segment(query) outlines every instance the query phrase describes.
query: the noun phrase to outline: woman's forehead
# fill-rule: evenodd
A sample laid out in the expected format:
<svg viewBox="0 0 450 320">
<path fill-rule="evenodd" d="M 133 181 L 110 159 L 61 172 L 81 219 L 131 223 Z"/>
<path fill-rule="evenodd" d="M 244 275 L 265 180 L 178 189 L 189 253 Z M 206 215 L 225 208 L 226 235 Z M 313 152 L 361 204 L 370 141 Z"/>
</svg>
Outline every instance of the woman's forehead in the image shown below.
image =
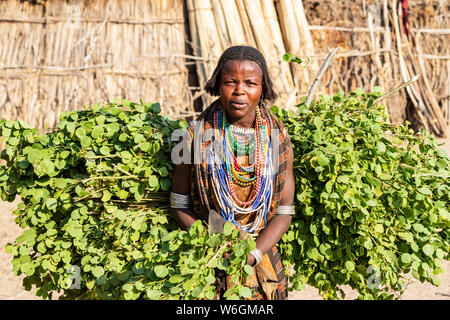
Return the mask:
<svg viewBox="0 0 450 320">
<path fill-rule="evenodd" d="M 228 60 L 224 65 L 222 69 L 222 75 L 226 75 L 225 74 L 229 75 L 241 73 L 246 75 L 249 76 L 261 76 L 262 78 L 263 72 L 259 64 L 254 61 L 250 60 Z"/>
</svg>

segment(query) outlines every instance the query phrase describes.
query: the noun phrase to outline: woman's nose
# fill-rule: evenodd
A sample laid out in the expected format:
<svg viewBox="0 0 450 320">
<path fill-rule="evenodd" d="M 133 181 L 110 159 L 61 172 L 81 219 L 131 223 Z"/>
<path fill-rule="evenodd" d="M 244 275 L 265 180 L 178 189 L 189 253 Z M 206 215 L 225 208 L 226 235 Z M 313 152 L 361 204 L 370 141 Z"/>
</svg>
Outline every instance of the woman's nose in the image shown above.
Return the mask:
<svg viewBox="0 0 450 320">
<path fill-rule="evenodd" d="M 243 94 L 244 92 L 243 88 L 243 84 L 241 83 L 236 83 L 234 91 L 234 94 Z"/>
</svg>

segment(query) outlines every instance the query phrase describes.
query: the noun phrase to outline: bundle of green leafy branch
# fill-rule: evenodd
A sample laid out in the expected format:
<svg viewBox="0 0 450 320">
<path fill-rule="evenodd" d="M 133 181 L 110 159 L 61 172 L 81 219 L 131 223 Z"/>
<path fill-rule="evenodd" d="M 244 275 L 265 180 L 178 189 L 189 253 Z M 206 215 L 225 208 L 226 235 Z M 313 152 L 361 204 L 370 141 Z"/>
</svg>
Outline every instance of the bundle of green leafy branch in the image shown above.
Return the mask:
<svg viewBox="0 0 450 320">
<path fill-rule="evenodd" d="M 361 299 L 388 299 L 398 297 L 405 288 L 405 275 L 412 271 L 412 275 L 417 279 L 439 285 L 440 281 L 436 276 L 444 271 L 441 267 L 441 259 L 448 259 L 450 246 L 449 183 L 449 158 L 445 152 L 439 149 L 435 138 L 422 131 L 416 134 L 406 125 L 394 126 L 387 120 L 385 107 L 372 102 L 383 93 L 375 88 L 373 93 L 367 93 L 359 89 L 347 96 L 340 92 L 332 97 L 324 94 L 308 108 L 303 104 L 298 105 L 296 111 L 287 111 L 273 107 L 274 111 L 286 125 L 290 134 L 294 150 L 294 173 L 296 181 L 296 213 L 289 231 L 283 236 L 280 246 L 285 265 L 295 265 L 295 273 L 290 280 L 296 290 L 307 284 L 317 287 L 324 298 L 338 299 L 338 293 L 343 294 L 340 285 L 348 285 L 359 292 Z"/>
<path fill-rule="evenodd" d="M 187 126 L 184 121 L 174 121 L 159 115 L 159 104 L 137 104 L 126 101 L 92 106 L 85 110 L 68 112 L 62 115 L 55 131 L 43 134 L 19 121 L 0 120 L 0 135 L 6 137 L 6 147 L 0 155 L 7 165 L 0 168 L 0 195 L 3 200 L 13 201 L 18 194 L 22 201 L 15 212 L 17 223 L 26 230 L 6 250 L 14 255 L 12 262 L 16 275 L 25 274 L 23 284 L 29 291 L 34 284 L 38 297 L 51 298 L 53 292 L 58 292 L 63 299 L 212 299 L 214 295 L 214 268 L 221 269 L 232 275 L 237 284 L 226 293 L 227 298 L 244 298 L 250 296 L 250 290 L 239 284 L 243 277 L 253 272 L 243 258 L 255 245 L 253 240 L 239 241 L 239 232 L 229 224 L 225 225 L 224 233 L 211 235 L 198 222 L 186 231 L 181 230 L 171 218 L 169 211 L 169 195 L 172 171 L 170 152 L 174 144 L 170 138 L 173 130 Z M 224 252 L 233 252 L 228 260 L 223 257 Z"/>
<path fill-rule="evenodd" d="M 46 299 L 53 291 L 63 291 L 63 298 L 138 299 L 200 299 L 213 297 L 214 269 L 219 268 L 233 275 L 233 281 L 237 282 L 253 271 L 246 265 L 245 256 L 255 246 L 253 241 L 239 241 L 237 233 L 229 224 L 225 234 L 210 235 L 197 224 L 185 232 L 178 228 L 168 212 L 168 193 L 172 171 L 170 151 L 174 144 L 170 139 L 172 130 L 187 126 L 183 121 L 172 121 L 159 115 L 159 104 L 136 104 L 125 101 L 65 113 L 54 132 L 42 134 L 18 121 L 0 120 L 0 134 L 6 137 L 6 148 L 1 154 L 7 165 L 0 169 L 0 194 L 3 200 L 13 201 L 18 194 L 23 201 L 15 212 L 18 224 L 27 229 L 7 250 L 14 255 L 14 272 L 25 274 L 24 283 L 27 288 L 37 287 L 36 293 Z M 393 126 L 386 121 L 384 108 L 372 102 L 381 92 L 365 93 L 358 89 L 346 96 L 341 92 L 332 97 L 324 95 L 308 108 L 301 103 L 294 112 L 272 107 L 288 129 L 294 149 L 294 173 L 296 181 L 296 214 L 289 230 L 279 243 L 285 265 L 294 265 L 295 273 L 290 277 L 291 289 L 298 289 L 307 284 L 318 287 L 324 298 L 338 298 L 341 285 L 350 285 L 365 299 L 388 299 L 404 290 L 401 275 L 409 272 L 422 281 L 439 282 L 434 275 L 443 272 L 439 260 L 449 258 L 449 203 L 448 156 L 439 149 L 433 137 L 422 132 L 415 134 L 405 126 Z M 227 293 L 228 298 L 246 298 L 251 292 L 238 284 Z M 229 260 L 222 259 L 225 251 L 233 253 Z"/>
</svg>

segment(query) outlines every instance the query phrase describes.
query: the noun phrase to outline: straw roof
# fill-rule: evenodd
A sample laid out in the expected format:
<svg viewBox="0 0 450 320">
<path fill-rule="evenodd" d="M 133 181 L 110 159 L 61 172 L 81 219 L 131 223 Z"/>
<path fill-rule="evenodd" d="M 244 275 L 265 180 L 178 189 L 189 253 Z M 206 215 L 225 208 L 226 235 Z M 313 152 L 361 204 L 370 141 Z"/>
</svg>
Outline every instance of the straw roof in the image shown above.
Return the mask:
<svg viewBox="0 0 450 320">
<path fill-rule="evenodd" d="M 195 115 L 211 102 L 212 98 L 204 92 L 203 87 L 213 70 L 223 50 L 232 45 L 245 44 L 259 48 L 266 57 L 274 85 L 280 96 L 276 104 L 290 108 L 307 94 L 314 78 L 329 52 L 338 46 L 339 50 L 320 81 L 316 94 L 354 91 L 358 87 L 368 90 L 380 85 L 386 92 L 420 73 L 419 80 L 385 100 L 389 107 L 389 114 L 393 122 L 412 121 L 415 128 L 425 128 L 439 136 L 449 135 L 450 119 L 450 59 L 448 5 L 439 0 L 409 0 L 407 10 L 402 10 L 401 1 L 393 0 L 332 1 L 328 0 L 175 0 L 88 1 L 84 0 L 62 1 L 30 1 L 8 0 L 0 3 L 0 117 L 15 119 L 19 117 L 40 128 L 54 126 L 60 111 L 119 97 L 135 101 L 159 101 L 164 112 L 178 118 Z M 281 57 L 286 51 L 311 60 L 306 69 L 284 62 Z"/>
</svg>

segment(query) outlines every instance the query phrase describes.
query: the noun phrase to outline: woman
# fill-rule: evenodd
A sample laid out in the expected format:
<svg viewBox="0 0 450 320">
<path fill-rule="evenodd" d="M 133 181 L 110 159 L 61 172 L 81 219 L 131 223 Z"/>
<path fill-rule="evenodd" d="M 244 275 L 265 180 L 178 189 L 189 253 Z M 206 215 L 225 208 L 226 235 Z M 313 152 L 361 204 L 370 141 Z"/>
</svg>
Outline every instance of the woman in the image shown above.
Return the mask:
<svg viewBox="0 0 450 320">
<path fill-rule="evenodd" d="M 286 280 L 281 264 L 280 256 L 275 246 L 288 229 L 293 215 L 294 181 L 292 166 L 293 153 L 289 137 L 282 123 L 267 109 L 266 104 L 274 101 L 277 96 L 273 89 L 264 57 L 257 49 L 246 46 L 235 46 L 228 49 L 223 53 L 211 78 L 204 87 L 208 93 L 219 98 L 210 105 L 188 129 L 192 162 L 177 165 L 174 171 L 171 196 L 171 204 L 173 216 L 182 227 L 187 228 L 198 219 L 208 222 L 209 215 L 219 213 L 225 220 L 233 222 L 240 231 L 255 236 L 256 248 L 247 256 L 247 263 L 254 268 L 254 276 L 249 276 L 246 285 L 252 289 L 254 299 L 287 299 Z M 216 273 L 219 298 L 231 284 L 227 275 Z"/>
</svg>

